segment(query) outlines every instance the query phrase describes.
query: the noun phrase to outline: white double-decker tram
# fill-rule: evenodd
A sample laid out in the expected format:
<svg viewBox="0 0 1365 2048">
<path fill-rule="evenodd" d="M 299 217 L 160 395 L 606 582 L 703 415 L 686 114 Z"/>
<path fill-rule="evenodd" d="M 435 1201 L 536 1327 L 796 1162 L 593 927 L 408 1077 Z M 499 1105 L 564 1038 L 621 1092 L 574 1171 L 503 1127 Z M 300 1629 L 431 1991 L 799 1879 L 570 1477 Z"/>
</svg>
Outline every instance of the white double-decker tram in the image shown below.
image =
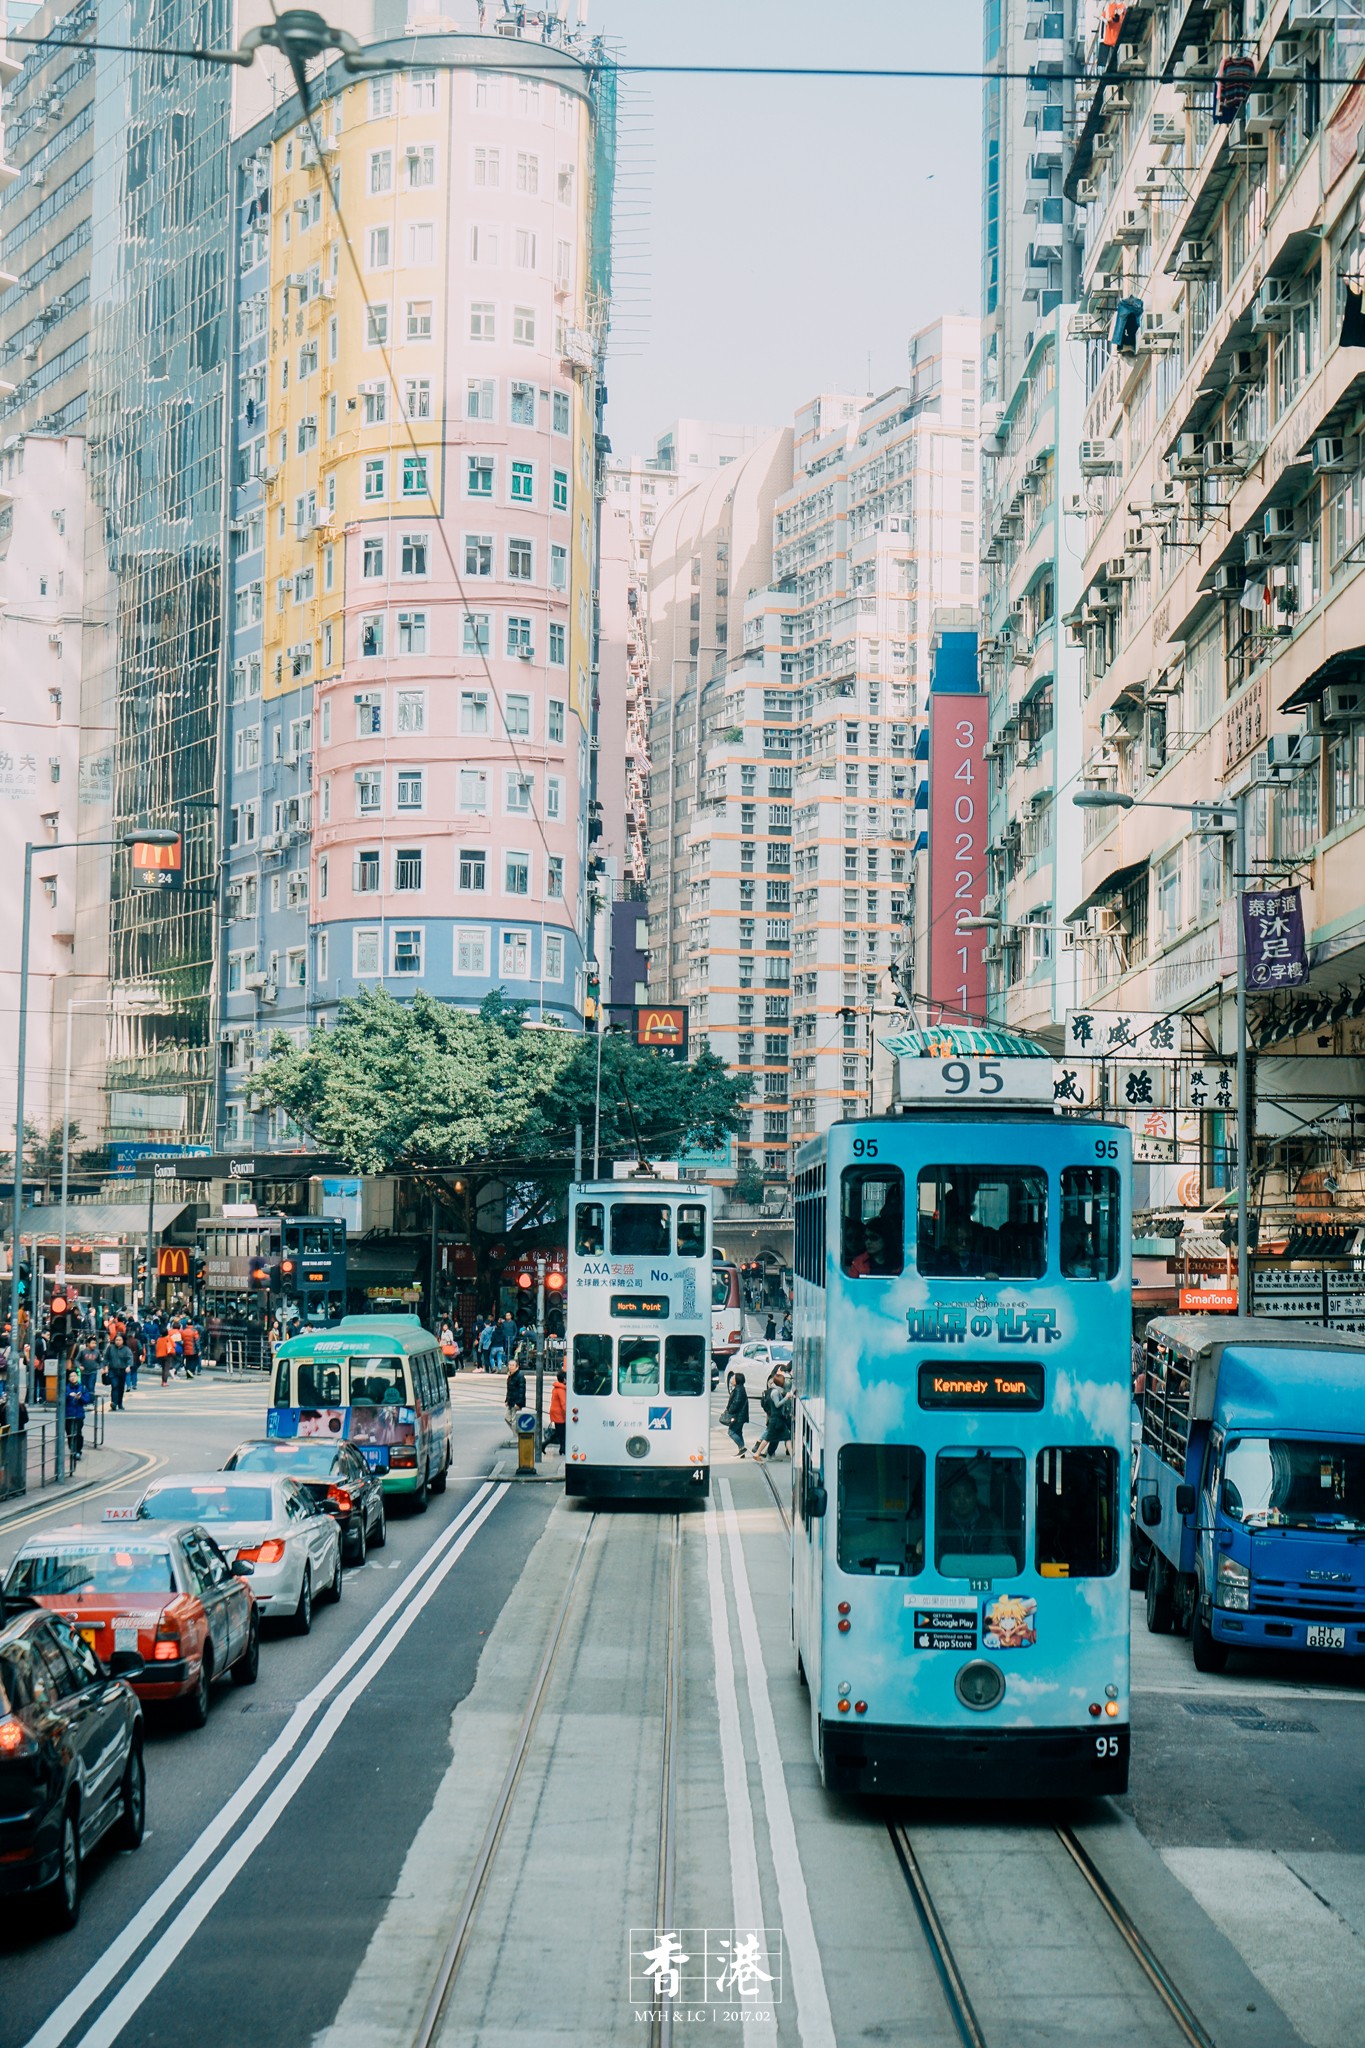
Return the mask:
<svg viewBox="0 0 1365 2048">
<path fill-rule="evenodd" d="M 709 1492 L 710 1337 L 712 1266 L 712 1194 L 710 1188 L 639 1174 L 628 1179 L 574 1185 L 570 1190 L 567 1326 L 569 1356 L 565 1467 L 568 1495 L 705 1498 Z"/>
</svg>

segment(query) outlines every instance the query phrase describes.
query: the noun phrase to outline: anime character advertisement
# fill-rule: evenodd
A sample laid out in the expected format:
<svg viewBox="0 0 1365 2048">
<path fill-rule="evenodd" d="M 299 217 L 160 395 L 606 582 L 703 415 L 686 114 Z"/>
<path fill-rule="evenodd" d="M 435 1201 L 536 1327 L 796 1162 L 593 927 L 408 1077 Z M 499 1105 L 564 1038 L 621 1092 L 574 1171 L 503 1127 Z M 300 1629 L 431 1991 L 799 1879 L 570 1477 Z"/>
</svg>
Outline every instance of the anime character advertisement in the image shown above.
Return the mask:
<svg viewBox="0 0 1365 2048">
<path fill-rule="evenodd" d="M 1004 1651 L 1036 1645 L 1036 1600 L 1005 1594 L 986 1604 L 983 1611 L 983 1648 Z"/>
</svg>

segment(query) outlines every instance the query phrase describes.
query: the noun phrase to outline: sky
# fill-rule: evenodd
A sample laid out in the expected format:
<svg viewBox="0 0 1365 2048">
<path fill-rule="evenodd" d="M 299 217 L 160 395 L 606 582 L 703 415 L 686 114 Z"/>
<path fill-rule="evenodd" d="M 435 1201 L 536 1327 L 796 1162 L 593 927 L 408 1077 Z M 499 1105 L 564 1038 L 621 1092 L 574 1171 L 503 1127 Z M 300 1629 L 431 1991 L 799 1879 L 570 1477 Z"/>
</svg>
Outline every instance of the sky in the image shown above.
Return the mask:
<svg viewBox="0 0 1365 2048">
<path fill-rule="evenodd" d="M 650 454 L 660 431 L 679 416 L 779 426 L 818 391 L 879 392 L 906 378 L 908 335 L 941 314 L 978 311 L 980 82 L 654 77 L 624 80 L 616 273 L 618 304 L 608 368 L 608 431 L 617 455 Z M 981 10 L 977 0 L 635 0 L 589 0 L 589 25 L 606 38 L 620 61 L 774 63 L 977 68 L 981 58 Z"/>
</svg>

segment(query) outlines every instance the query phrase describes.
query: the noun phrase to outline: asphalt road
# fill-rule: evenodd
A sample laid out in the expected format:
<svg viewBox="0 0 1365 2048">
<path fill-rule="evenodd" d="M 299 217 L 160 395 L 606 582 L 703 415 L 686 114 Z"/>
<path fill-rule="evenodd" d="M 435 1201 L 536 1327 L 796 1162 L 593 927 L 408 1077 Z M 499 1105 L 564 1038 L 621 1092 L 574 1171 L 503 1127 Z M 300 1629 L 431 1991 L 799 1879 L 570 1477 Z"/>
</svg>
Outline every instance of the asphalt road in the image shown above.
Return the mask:
<svg viewBox="0 0 1365 2048">
<path fill-rule="evenodd" d="M 388 1544 L 359 1571 L 348 1569 L 341 1605 L 317 1607 L 312 1635 L 301 1640 L 268 1629 L 255 1688 L 217 1687 L 208 1728 L 191 1733 L 153 1715 L 148 1724 L 148 1833 L 136 1854 L 96 1854 L 90 1866 L 82 1922 L 71 1936 L 46 1938 L 21 1903 L 10 1903 L 0 1927 L 0 2042 L 114 2040 L 125 2043 L 300 2044 L 331 2018 L 395 1885 L 406 1852 L 449 1760 L 449 1717 L 473 1683 L 481 1646 L 545 1521 L 551 1488 L 492 1490 L 483 1483 L 495 1450 L 507 1443 L 499 1381 L 467 1374 L 456 1380 L 456 1450 L 450 1488 L 423 1516 L 391 1513 Z M 203 1379 L 143 1390 L 110 1425 L 110 1442 L 163 1460 L 160 1471 L 212 1468 L 244 1437 L 265 1433 L 262 1387 Z M 118 1486 L 0 1527 L 0 1562 L 34 1529 L 91 1520 L 138 1489 Z M 171 1918 L 123 1992 L 146 1904 L 160 1888 Z M 329 1692 L 328 1677 L 363 1637 L 363 1652 Z M 111 1991 L 120 2001 L 104 2019 Z"/>
</svg>

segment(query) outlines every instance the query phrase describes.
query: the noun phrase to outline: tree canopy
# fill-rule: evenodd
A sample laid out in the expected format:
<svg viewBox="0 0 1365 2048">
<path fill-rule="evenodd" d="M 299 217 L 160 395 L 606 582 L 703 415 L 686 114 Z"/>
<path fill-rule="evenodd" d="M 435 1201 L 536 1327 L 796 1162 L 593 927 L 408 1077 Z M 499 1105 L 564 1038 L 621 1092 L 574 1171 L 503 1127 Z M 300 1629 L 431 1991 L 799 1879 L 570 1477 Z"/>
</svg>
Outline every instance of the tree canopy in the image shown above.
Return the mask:
<svg viewBox="0 0 1365 2048">
<path fill-rule="evenodd" d="M 319 1148 L 357 1174 L 409 1169 L 436 1187 L 439 1175 L 456 1172 L 472 1181 L 469 1215 L 477 1215 L 482 1191 L 499 1182 L 514 1194 L 521 1225 L 492 1232 L 513 1251 L 542 1232 L 572 1174 L 576 1125 L 582 1128 L 585 1173 L 591 1166 L 599 1041 L 595 1037 L 526 1023 L 525 1006 L 492 994 L 477 1011 L 460 1009 L 421 993 L 402 1004 L 384 991 L 369 991 L 342 1004 L 336 1027 L 316 1033 L 303 1049 L 283 1042 L 252 1083 L 267 1105 L 282 1107 Z M 609 1033 L 601 1041 L 601 1170 L 609 1175 L 612 1160 L 636 1156 L 631 1110 L 645 1156 L 674 1157 L 688 1147 L 718 1148 L 739 1128 L 743 1087 L 706 1046 L 688 1065 Z"/>
</svg>

